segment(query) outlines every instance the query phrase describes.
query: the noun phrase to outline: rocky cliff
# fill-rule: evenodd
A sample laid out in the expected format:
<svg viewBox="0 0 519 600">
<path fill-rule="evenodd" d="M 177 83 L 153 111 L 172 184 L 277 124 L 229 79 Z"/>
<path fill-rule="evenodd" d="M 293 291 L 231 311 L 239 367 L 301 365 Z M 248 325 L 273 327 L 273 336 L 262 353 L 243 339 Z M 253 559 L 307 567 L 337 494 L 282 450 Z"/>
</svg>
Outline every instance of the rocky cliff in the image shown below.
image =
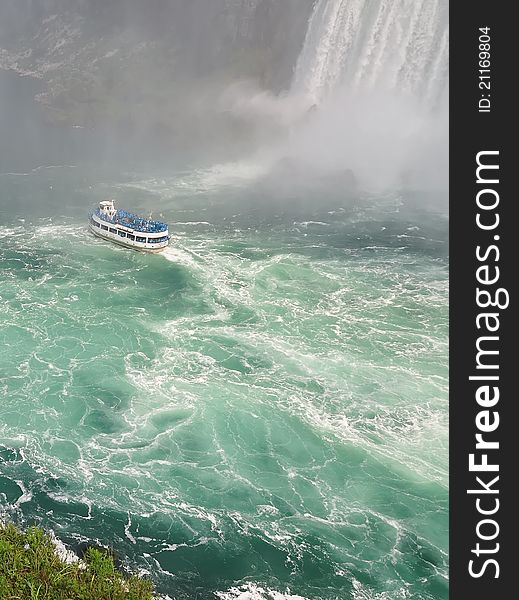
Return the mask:
<svg viewBox="0 0 519 600">
<path fill-rule="evenodd" d="M 304 41 L 314 0 L 132 0 L 6 0 L 0 4 L 0 67 L 42 81 L 36 100 L 45 107 L 48 120 L 89 127 L 106 122 L 123 129 L 137 127 L 145 121 L 147 126 L 175 128 L 183 121 L 195 115 L 212 114 L 215 100 L 230 83 L 242 79 L 253 81 L 259 88 L 277 92 L 289 86 L 298 56 Z"/>
</svg>

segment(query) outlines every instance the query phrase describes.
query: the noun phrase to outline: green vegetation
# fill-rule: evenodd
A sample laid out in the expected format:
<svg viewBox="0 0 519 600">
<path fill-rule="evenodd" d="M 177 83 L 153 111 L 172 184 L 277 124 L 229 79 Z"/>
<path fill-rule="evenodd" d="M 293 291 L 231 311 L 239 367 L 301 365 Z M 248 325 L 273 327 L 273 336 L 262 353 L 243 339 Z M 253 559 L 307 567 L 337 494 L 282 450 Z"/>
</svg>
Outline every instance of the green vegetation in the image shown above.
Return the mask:
<svg viewBox="0 0 519 600">
<path fill-rule="evenodd" d="M 152 600 L 152 582 L 135 576 L 126 577 L 115 568 L 113 559 L 108 552 L 93 548 L 87 550 L 83 561 L 68 564 L 58 556 L 51 538 L 41 529 L 33 527 L 24 532 L 9 524 L 0 523 L 0 599 L 6 600 Z"/>
</svg>

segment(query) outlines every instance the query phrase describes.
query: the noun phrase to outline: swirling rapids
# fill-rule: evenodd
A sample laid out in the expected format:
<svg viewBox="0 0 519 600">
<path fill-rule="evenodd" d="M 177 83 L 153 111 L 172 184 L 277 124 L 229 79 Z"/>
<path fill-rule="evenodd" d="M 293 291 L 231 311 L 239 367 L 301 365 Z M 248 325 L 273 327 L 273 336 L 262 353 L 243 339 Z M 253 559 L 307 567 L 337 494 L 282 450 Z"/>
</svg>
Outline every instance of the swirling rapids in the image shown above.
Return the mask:
<svg viewBox="0 0 519 600">
<path fill-rule="evenodd" d="M 115 547 L 128 566 L 150 573 L 162 591 L 173 598 L 270 599 L 353 599 L 447 598 L 447 553 L 447 273 L 445 220 L 428 215 L 428 226 L 400 215 L 401 199 L 372 199 L 349 208 L 315 209 L 293 219 L 289 211 L 255 225 L 249 213 L 216 218 L 205 197 L 188 209 L 161 192 L 154 197 L 176 235 L 171 246 L 161 257 L 134 253 L 94 239 L 85 228 L 85 194 L 92 205 L 97 199 L 86 187 L 73 196 L 64 215 L 32 217 L 6 208 L 1 234 L 0 331 L 0 494 L 2 510 L 17 520 L 42 523 L 75 548 L 92 540 Z M 19 198 L 34 188 L 28 183 L 2 179 L 4 199 L 7 187 Z"/>
</svg>

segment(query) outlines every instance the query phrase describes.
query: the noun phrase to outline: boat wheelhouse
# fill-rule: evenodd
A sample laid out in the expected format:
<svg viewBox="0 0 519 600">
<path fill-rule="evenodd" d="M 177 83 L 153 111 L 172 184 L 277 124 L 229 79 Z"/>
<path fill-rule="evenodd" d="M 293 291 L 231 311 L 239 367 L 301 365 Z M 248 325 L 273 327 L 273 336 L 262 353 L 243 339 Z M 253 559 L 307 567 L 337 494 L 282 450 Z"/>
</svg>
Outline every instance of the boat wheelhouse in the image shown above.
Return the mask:
<svg viewBox="0 0 519 600">
<path fill-rule="evenodd" d="M 100 201 L 99 207 L 90 215 L 90 228 L 93 233 L 100 237 L 126 247 L 148 252 L 160 252 L 168 246 L 170 237 L 167 224 L 139 216 L 120 209 L 116 209 L 113 200 Z"/>
</svg>

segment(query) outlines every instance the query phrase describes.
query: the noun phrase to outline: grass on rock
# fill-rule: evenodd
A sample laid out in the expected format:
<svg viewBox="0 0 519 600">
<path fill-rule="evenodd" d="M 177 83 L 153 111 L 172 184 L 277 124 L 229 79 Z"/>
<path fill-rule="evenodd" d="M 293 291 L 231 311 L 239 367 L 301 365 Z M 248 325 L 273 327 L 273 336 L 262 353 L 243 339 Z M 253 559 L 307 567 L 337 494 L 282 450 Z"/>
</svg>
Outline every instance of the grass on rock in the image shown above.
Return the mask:
<svg viewBox="0 0 519 600">
<path fill-rule="evenodd" d="M 82 561 L 69 564 L 60 558 L 51 539 L 42 529 L 34 527 L 21 531 L 11 524 L 0 523 L 0 599 L 8 600 L 153 600 L 153 587 L 150 581 L 136 576 L 126 576 L 117 570 L 109 553 L 95 548 L 88 548 Z"/>
</svg>

